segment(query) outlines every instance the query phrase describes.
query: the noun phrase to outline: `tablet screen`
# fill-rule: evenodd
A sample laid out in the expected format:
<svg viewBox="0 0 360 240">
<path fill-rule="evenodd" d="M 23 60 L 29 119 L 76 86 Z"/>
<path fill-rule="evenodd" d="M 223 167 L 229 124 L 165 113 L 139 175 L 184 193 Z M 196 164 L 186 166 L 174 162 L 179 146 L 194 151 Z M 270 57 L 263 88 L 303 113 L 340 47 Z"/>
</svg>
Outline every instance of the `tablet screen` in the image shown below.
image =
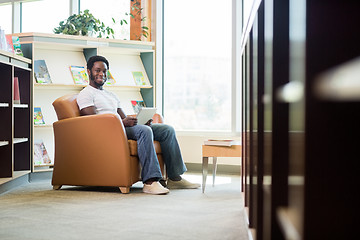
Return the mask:
<svg viewBox="0 0 360 240">
<path fill-rule="evenodd" d="M 138 114 L 137 113 L 138 124 L 146 124 L 144 123 L 148 122 L 148 120 L 152 119 L 153 116 L 156 112 L 156 108 L 143 108 L 145 107 L 141 108 Z"/>
</svg>

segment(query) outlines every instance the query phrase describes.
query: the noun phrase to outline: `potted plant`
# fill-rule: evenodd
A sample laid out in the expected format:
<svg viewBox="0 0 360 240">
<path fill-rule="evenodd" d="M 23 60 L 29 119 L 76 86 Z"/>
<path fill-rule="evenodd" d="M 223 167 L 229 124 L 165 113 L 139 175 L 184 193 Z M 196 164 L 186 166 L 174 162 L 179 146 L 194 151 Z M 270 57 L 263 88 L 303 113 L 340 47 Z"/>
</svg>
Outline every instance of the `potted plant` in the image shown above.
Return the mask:
<svg viewBox="0 0 360 240">
<path fill-rule="evenodd" d="M 143 7 L 142 9 L 141 6 L 141 2 L 138 0 L 132 0 L 131 3 L 132 1 L 130 8 L 130 13 L 126 12 L 125 15 L 130 17 L 133 21 L 134 25 L 139 24 L 140 28 L 131 33 L 130 39 L 132 40 L 136 40 L 141 41 L 142 36 L 143 37 L 148 38 L 149 36 L 149 29 L 148 27 L 144 25 L 146 21 L 146 16 L 142 16 Z M 122 26 L 129 23 L 128 22 L 125 18 L 119 20 L 119 22 L 121 26 Z M 116 24 L 116 19 L 112 18 L 114 24 Z"/>
<path fill-rule="evenodd" d="M 114 39 L 114 30 L 106 25 L 98 19 L 93 16 L 88 10 L 84 10 L 84 12 L 80 12 L 80 14 L 74 14 L 70 16 L 67 20 L 60 22 L 58 27 L 54 28 L 53 30 L 55 34 L 79 35 L 86 36 L 95 36 L 99 38 L 112 36 Z"/>
</svg>

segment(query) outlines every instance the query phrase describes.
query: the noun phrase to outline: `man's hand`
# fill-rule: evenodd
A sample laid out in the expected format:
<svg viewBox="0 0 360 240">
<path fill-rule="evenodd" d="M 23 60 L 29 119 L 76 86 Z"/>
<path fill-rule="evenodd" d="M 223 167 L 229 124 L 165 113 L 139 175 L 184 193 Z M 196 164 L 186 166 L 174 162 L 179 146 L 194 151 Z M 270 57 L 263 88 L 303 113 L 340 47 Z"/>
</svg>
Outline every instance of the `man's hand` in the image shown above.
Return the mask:
<svg viewBox="0 0 360 240">
<path fill-rule="evenodd" d="M 151 119 L 144 124 L 150 126 L 151 126 L 153 119 Z"/>
<path fill-rule="evenodd" d="M 125 117 L 127 118 L 122 119 L 123 123 L 125 127 L 131 127 L 137 125 L 137 118 L 129 116 Z"/>
</svg>

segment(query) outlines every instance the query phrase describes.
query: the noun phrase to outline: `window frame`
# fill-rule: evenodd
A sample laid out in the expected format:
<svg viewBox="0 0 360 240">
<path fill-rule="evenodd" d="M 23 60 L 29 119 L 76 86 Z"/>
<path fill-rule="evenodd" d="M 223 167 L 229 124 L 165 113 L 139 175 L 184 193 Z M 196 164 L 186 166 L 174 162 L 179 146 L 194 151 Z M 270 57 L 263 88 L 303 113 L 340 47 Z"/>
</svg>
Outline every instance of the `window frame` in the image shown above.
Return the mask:
<svg viewBox="0 0 360 240">
<path fill-rule="evenodd" d="M 241 44 L 242 20 L 242 0 L 232 0 L 232 49 L 233 49 L 231 57 L 231 131 L 214 131 L 206 130 L 202 131 L 186 130 L 177 131 L 178 134 L 185 136 L 193 136 L 197 135 L 208 136 L 240 136 L 241 122 Z M 166 113 L 164 110 L 164 33 L 164 4 L 165 0 L 156 1 L 156 29 L 161 30 L 155 32 L 156 46 L 156 97 L 156 103 L 157 107 L 166 119 Z"/>
</svg>

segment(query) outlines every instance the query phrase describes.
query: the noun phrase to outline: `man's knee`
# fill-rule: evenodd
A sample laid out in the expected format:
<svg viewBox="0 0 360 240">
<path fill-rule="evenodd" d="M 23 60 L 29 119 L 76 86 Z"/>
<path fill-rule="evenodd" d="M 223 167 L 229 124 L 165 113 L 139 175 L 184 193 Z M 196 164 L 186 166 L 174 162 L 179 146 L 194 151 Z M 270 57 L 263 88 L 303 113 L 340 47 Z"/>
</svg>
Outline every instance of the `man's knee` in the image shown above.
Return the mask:
<svg viewBox="0 0 360 240">
<path fill-rule="evenodd" d="M 175 135 L 175 130 L 172 126 L 163 124 L 164 125 L 163 128 L 163 132 L 166 133 L 167 136 L 170 137 L 175 137 L 176 133 Z"/>
<path fill-rule="evenodd" d="M 152 136 L 153 134 L 152 130 L 149 126 L 145 125 L 141 125 L 141 134 L 148 136 Z"/>
</svg>

